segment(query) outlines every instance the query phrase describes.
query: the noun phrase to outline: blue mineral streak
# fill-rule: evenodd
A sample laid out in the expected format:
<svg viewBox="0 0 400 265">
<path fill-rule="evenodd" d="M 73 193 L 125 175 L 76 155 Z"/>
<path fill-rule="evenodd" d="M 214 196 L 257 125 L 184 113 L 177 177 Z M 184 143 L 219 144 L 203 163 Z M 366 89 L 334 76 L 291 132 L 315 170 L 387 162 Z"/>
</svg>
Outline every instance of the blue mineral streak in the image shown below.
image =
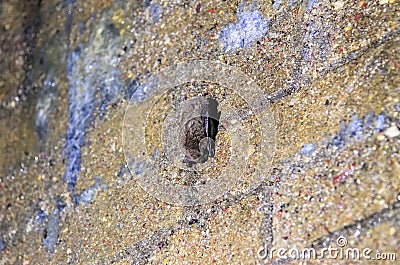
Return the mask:
<svg viewBox="0 0 400 265">
<path fill-rule="evenodd" d="M 3 240 L 0 235 L 0 256 L 1 254 L 4 250 L 5 247 L 4 244 Z"/>
<path fill-rule="evenodd" d="M 331 144 L 335 146 L 339 149 L 343 148 L 346 144 L 352 141 L 356 142 L 362 140 L 366 135 L 366 129 L 372 129 L 376 133 L 380 132 L 384 129 L 386 125 L 385 121 L 386 115 L 383 113 L 376 115 L 372 112 L 370 112 L 362 119 L 357 118 L 353 116 L 348 124 L 344 121 L 342 121 L 341 126 L 339 131 L 332 139 Z"/>
<path fill-rule="evenodd" d="M 57 243 L 58 239 L 59 232 L 60 216 L 60 211 L 57 207 L 52 213 L 51 215 L 50 213 L 49 221 L 46 228 L 47 230 L 47 235 L 44 239 L 43 243 L 46 248 L 50 253 L 54 253 L 55 247 Z"/>
<path fill-rule="evenodd" d="M 120 60 L 118 54 L 120 47 L 122 46 L 120 37 L 112 25 L 110 26 L 108 17 L 110 14 L 106 13 L 103 17 L 103 21 L 98 25 L 98 29 L 94 30 L 90 40 L 86 46 L 81 45 L 69 54 L 67 62 L 67 74 L 69 86 L 69 114 L 66 135 L 66 140 L 63 151 L 63 154 L 66 160 L 66 168 L 63 179 L 68 185 L 68 190 L 72 195 L 76 185 L 81 168 L 81 151 L 82 147 L 85 143 L 85 135 L 87 130 L 95 119 L 95 115 L 98 111 L 101 119 L 105 116 L 110 106 L 116 103 L 123 97 L 130 98 L 137 89 L 139 83 L 135 80 L 131 80 L 127 83 L 122 83 L 121 76 L 118 66 Z"/>
<path fill-rule="evenodd" d="M 60 227 L 61 216 L 61 212 L 65 206 L 63 201 L 59 199 L 57 199 L 55 207 L 52 213 L 49 214 L 48 221 L 46 228 L 47 233 L 45 239 L 44 237 L 43 243 L 49 253 L 53 254 L 57 243 L 58 242 L 58 238 Z"/>
<path fill-rule="evenodd" d="M 81 49 L 76 50 L 71 52 L 67 64 L 68 77 L 70 86 L 69 93 L 69 113 L 68 124 L 66 134 L 66 142 L 64 148 L 63 153 L 67 160 L 66 168 L 64 176 L 64 180 L 68 185 L 68 189 L 71 193 L 73 191 L 81 168 L 81 147 L 84 142 L 85 131 L 90 122 L 91 115 L 95 107 L 95 103 L 94 100 L 96 91 L 94 88 L 85 86 L 80 79 L 75 76 L 75 64 L 78 60 L 81 53 Z"/>
<path fill-rule="evenodd" d="M 64 179 L 68 186 L 69 193 L 73 191 L 81 168 L 81 148 L 85 140 L 85 132 L 89 125 L 92 119 L 92 114 L 95 109 L 97 104 L 95 96 L 96 95 L 96 91 L 95 87 L 89 86 L 80 80 L 70 80 L 69 101 L 70 102 L 69 109 L 69 114 L 68 125 L 66 135 L 66 141 L 63 152 L 67 159 L 66 171 L 64 175 Z"/>
<path fill-rule="evenodd" d="M 245 11 L 239 10 L 237 14 L 237 19 L 236 23 L 232 23 L 228 25 L 221 30 L 219 38 L 220 42 L 224 44 L 224 49 L 227 51 L 232 51 L 241 48 L 246 48 L 251 46 L 254 42 L 263 38 L 266 34 L 268 30 L 268 19 L 264 19 L 260 11 L 256 10 L 247 10 Z"/>
<path fill-rule="evenodd" d="M 299 152 L 301 155 L 310 156 L 315 152 L 316 146 L 323 144 L 327 146 L 335 146 L 338 150 L 342 150 L 345 147 L 359 142 L 373 136 L 373 134 L 381 132 L 384 128 L 388 126 L 388 123 L 386 123 L 386 115 L 383 113 L 377 115 L 371 110 L 365 117 L 361 118 L 357 118 L 356 116 L 352 116 L 349 122 L 342 121 L 339 130 L 333 136 L 328 138 L 322 142 L 307 143 L 301 148 Z"/>
<path fill-rule="evenodd" d="M 75 50 L 71 50 L 68 54 L 66 64 L 68 82 L 69 86 L 68 97 L 69 103 L 66 139 L 62 153 L 65 159 L 66 167 L 63 178 L 68 185 L 68 190 L 75 205 L 84 202 L 88 204 L 92 202 L 97 190 L 105 191 L 106 184 L 100 184 L 100 178 L 96 176 L 94 185 L 87 188 L 80 194 L 75 194 L 74 190 L 77 182 L 81 167 L 81 150 L 85 142 L 85 135 L 88 129 L 95 119 L 95 114 L 99 113 L 101 117 L 105 116 L 110 106 L 116 103 L 123 98 L 130 99 L 134 94 L 139 86 L 138 80 L 130 80 L 126 83 L 122 82 L 118 66 L 119 62 L 119 49 L 123 46 L 117 31 L 110 25 L 111 13 L 106 11 L 96 29 L 95 28 L 87 45 L 79 45 Z M 62 212 L 65 206 L 63 201 L 58 198 L 52 212 L 47 215 L 39 208 L 34 220 L 37 225 L 46 223 L 45 234 L 43 244 L 49 253 L 54 253 L 58 240 Z M 45 134 L 47 129 L 48 107 L 49 101 L 38 104 L 38 118 L 36 125 L 40 133 Z M 54 82 L 50 79 L 46 80 L 50 92 L 53 92 Z M 0 235 L 0 255 L 4 248 L 4 244 Z M 159 11 L 155 10 L 155 15 Z"/>
</svg>

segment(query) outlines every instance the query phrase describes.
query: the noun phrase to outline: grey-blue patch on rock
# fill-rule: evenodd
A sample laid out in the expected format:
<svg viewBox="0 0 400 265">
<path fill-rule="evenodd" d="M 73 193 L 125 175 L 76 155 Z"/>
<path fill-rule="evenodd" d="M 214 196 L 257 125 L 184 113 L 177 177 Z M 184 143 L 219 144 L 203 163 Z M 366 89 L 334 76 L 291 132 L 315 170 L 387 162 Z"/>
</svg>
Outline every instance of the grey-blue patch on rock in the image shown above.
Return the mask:
<svg viewBox="0 0 400 265">
<path fill-rule="evenodd" d="M 94 180 L 95 181 L 94 185 L 91 186 L 85 189 L 81 194 L 77 195 L 76 194 L 74 198 L 74 202 L 77 206 L 78 205 L 82 202 L 89 204 L 92 202 L 96 195 L 99 191 L 104 191 L 106 188 L 106 184 L 101 184 L 100 179 L 100 177 L 96 176 Z"/>
<path fill-rule="evenodd" d="M 108 106 L 113 104 L 117 102 L 121 97 L 121 93 L 124 86 L 120 77 L 120 71 L 116 69 L 112 69 L 109 77 L 104 80 L 102 86 L 103 84 L 103 88 L 101 92 L 102 94 L 102 100 L 100 108 L 101 113 L 99 114 L 102 116 L 104 115 L 106 111 Z M 114 58 L 116 64 L 119 63 L 119 58 Z"/>
<path fill-rule="evenodd" d="M 48 217 L 42 209 L 39 209 L 37 216 L 35 218 L 35 223 L 40 224 L 46 221 Z"/>
<path fill-rule="evenodd" d="M 366 115 L 363 119 L 359 119 L 353 116 L 350 121 L 347 125 L 344 121 L 342 121 L 340 131 L 332 138 L 331 144 L 341 149 L 343 147 L 351 140 L 355 142 L 359 141 L 368 136 L 366 131 L 369 129 L 373 129 L 375 133 L 381 132 L 385 128 L 386 124 L 385 119 L 386 115 L 383 113 L 376 116 L 372 111 Z"/>
<path fill-rule="evenodd" d="M 279 9 L 280 3 L 281 5 L 282 0 L 275 0 L 273 4 L 273 8 L 276 10 Z"/>
<path fill-rule="evenodd" d="M 132 176 L 129 171 L 128 165 L 124 163 L 125 164 L 121 164 L 120 167 L 119 171 L 117 173 L 118 180 L 118 185 L 125 185 L 128 181 L 132 179 Z"/>
<path fill-rule="evenodd" d="M 314 6 L 316 2 L 316 0 L 309 0 L 308 7 L 308 11 L 311 11 Z"/>
<path fill-rule="evenodd" d="M 88 204 L 91 203 L 94 197 L 96 192 L 94 188 L 92 187 L 90 187 L 86 189 L 81 193 L 80 198 L 80 200 Z"/>
<path fill-rule="evenodd" d="M 350 137 L 355 137 L 356 139 L 360 139 L 363 133 L 363 121 L 354 117 L 353 117 L 350 122 L 348 126 L 348 132 L 347 132 Z"/>
<path fill-rule="evenodd" d="M 5 248 L 3 240 L 0 235 L 0 255 L 4 250 Z"/>
<path fill-rule="evenodd" d="M 364 121 L 364 129 L 370 129 L 372 127 L 374 119 L 374 113 L 375 112 L 371 111 L 365 116 Z"/>
<path fill-rule="evenodd" d="M 327 60 L 326 61 L 328 52 L 332 49 L 331 45 L 331 41 L 327 34 L 333 29 L 328 23 L 327 25 L 326 18 L 316 16 L 315 14 L 310 16 L 308 20 L 309 22 L 308 26 L 303 38 L 303 50 L 302 57 L 307 63 L 311 61 L 317 60 L 324 64 L 324 66 L 328 67 Z M 310 0 L 308 7 L 308 9 L 310 12 L 316 3 L 316 1 L 314 0 Z"/>
<path fill-rule="evenodd" d="M 125 85 L 126 87 L 124 95 L 124 99 L 129 100 L 130 100 L 134 93 L 135 93 L 137 89 L 140 85 L 137 79 L 128 79 Z"/>
<path fill-rule="evenodd" d="M 302 154 L 307 156 L 311 156 L 311 155 L 314 151 L 315 149 L 314 144 L 310 143 L 305 144 L 302 148 L 301 147 L 300 154 Z"/>
<path fill-rule="evenodd" d="M 346 124 L 343 120 L 341 123 L 340 131 L 334 136 L 332 140 L 332 144 L 340 149 L 341 148 L 345 145 L 346 139 L 346 131 L 347 129 Z"/>
<path fill-rule="evenodd" d="M 158 81 L 157 77 L 153 76 L 151 76 L 146 82 L 137 88 L 133 94 L 131 99 L 131 103 L 137 102 L 141 102 L 145 101 L 149 94 L 153 92 L 155 87 L 157 87 L 158 83 Z"/>
<path fill-rule="evenodd" d="M 45 230 L 46 231 L 44 237 L 43 243 L 46 248 L 50 253 L 54 253 L 55 248 L 58 241 L 59 230 L 60 220 L 60 211 L 61 210 L 56 207 L 51 214 L 50 213 L 49 220 L 47 226 Z"/>
<path fill-rule="evenodd" d="M 385 126 L 385 114 L 381 113 L 383 114 L 381 114 L 376 117 L 375 124 L 375 132 L 380 132 L 384 130 Z"/>
<path fill-rule="evenodd" d="M 254 42 L 263 38 L 266 34 L 268 30 L 268 19 L 264 19 L 260 11 L 256 10 L 249 10 L 243 11 L 239 10 L 237 14 L 237 19 L 236 23 L 229 24 L 221 30 L 219 39 L 222 44 L 223 42 L 225 51 L 232 51 L 237 49 L 242 48 L 250 47 Z"/>
<path fill-rule="evenodd" d="M 143 169 L 144 169 L 146 165 L 145 161 L 141 160 L 143 161 L 139 161 L 136 165 L 135 172 L 136 175 L 140 175 L 143 171 Z"/>
<path fill-rule="evenodd" d="M 106 11 L 103 15 L 101 20 L 91 37 L 87 45 L 81 45 L 75 50 L 71 52 L 67 62 L 68 81 L 70 86 L 69 93 L 69 116 L 66 137 L 66 142 L 64 147 L 63 154 L 66 158 L 66 168 L 64 176 L 64 180 L 68 185 L 69 192 L 73 193 L 79 174 L 81 167 L 81 149 L 85 142 L 85 134 L 87 129 L 94 120 L 95 111 L 99 109 L 101 117 L 108 110 L 108 106 L 117 102 L 123 97 L 123 91 L 127 88 L 120 79 L 119 62 L 119 51 L 122 46 L 122 40 L 115 29 L 109 22 L 112 15 L 110 11 Z"/>
<path fill-rule="evenodd" d="M 149 12 L 149 20 L 153 22 L 154 23 L 158 23 L 160 20 L 160 16 L 161 18 L 162 11 L 159 4 L 155 3 L 156 4 L 151 4 L 148 8 L 147 12 Z"/>
</svg>

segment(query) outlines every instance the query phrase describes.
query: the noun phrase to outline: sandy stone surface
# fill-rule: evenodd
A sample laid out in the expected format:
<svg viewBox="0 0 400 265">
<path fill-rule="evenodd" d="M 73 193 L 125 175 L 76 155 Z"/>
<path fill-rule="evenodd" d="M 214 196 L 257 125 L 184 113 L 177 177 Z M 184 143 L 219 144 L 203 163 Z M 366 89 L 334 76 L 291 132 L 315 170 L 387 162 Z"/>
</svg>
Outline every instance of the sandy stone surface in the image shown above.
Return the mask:
<svg viewBox="0 0 400 265">
<path fill-rule="evenodd" d="M 400 120 L 400 77 L 399 2 L 395 0 L 351 1 L 195 1 L 35 1 L 25 4 L 18 0 L 0 2 L 0 202 L 0 264 L 301 264 L 396 264 L 399 258 L 400 181 L 399 136 Z M 193 97 L 197 82 L 172 87 L 167 96 L 172 103 L 149 103 L 157 86 L 166 85 L 174 76 L 150 79 L 163 69 L 194 60 L 211 60 L 230 66 L 221 80 L 233 75 L 229 69 L 237 69 L 249 78 L 234 90 L 236 96 L 252 94 L 251 102 L 232 97 L 221 104 L 227 111 L 230 107 L 248 119 L 243 125 L 246 151 L 239 154 L 238 165 L 229 164 L 230 156 L 234 156 L 235 129 L 233 119 L 223 122 L 224 110 L 216 140 L 216 157 L 199 166 L 205 166 L 196 183 L 216 178 L 230 166 L 229 178 L 239 180 L 220 197 L 197 206 L 178 206 L 154 197 L 143 189 L 142 172 L 155 172 L 149 182 L 161 176 L 180 185 L 188 185 L 171 173 L 184 171 L 176 164 L 163 167 L 164 127 L 173 104 Z M 156 170 L 150 171 L 139 157 L 129 157 L 123 135 L 126 112 L 130 103 L 149 110 L 129 121 L 133 124 L 145 124 L 146 140 L 139 139 L 131 148 L 157 164 Z M 351 248 L 370 249 L 370 259 L 330 258 L 326 255 L 313 259 L 279 258 L 276 253 L 279 248 L 315 249 L 319 253 L 329 247 L 344 250 Z M 203 80 L 201 96 L 213 96 L 218 86 L 208 80 Z M 260 126 L 269 112 L 273 118 L 273 130 L 267 134 L 261 133 Z M 253 189 L 248 189 L 250 176 L 260 171 L 263 181 Z M 262 250 L 275 250 L 273 257 L 262 257 Z M 262 141 L 272 137 L 271 145 L 262 150 Z M 261 108 L 247 113 L 254 100 Z M 376 260 L 378 253 L 397 260 Z M 218 99 L 222 102 L 230 93 L 221 93 Z M 252 81 L 259 90 L 250 94 Z M 262 152 L 271 152 L 272 162 Z M 211 194 L 222 187 L 207 190 Z"/>
</svg>

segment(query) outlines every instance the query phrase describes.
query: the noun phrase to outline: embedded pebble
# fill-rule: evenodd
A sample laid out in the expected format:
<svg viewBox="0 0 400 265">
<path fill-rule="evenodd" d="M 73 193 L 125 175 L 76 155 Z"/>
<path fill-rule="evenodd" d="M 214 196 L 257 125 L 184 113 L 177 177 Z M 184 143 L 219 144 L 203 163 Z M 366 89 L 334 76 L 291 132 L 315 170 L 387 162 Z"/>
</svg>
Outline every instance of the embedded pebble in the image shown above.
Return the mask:
<svg viewBox="0 0 400 265">
<path fill-rule="evenodd" d="M 396 137 L 400 135 L 400 131 L 398 127 L 396 125 L 392 125 L 392 126 L 386 129 L 384 133 L 387 137 L 392 138 Z"/>
</svg>

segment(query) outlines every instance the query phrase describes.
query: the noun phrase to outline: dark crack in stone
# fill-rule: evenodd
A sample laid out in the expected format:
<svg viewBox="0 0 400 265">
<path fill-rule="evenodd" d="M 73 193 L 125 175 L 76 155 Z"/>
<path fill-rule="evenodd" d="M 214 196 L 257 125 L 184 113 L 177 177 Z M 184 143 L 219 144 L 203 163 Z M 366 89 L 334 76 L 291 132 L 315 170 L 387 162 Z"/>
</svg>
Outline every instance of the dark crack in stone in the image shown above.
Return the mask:
<svg viewBox="0 0 400 265">
<path fill-rule="evenodd" d="M 215 143 L 218 130 L 219 120 L 221 114 L 218 110 L 218 104 L 217 100 L 209 98 L 199 97 L 184 103 L 182 110 L 181 119 L 180 137 L 179 142 L 182 149 L 185 154 L 185 157 L 183 162 L 190 166 L 196 163 L 203 163 L 207 161 L 209 157 L 213 157 L 215 154 Z"/>
</svg>

